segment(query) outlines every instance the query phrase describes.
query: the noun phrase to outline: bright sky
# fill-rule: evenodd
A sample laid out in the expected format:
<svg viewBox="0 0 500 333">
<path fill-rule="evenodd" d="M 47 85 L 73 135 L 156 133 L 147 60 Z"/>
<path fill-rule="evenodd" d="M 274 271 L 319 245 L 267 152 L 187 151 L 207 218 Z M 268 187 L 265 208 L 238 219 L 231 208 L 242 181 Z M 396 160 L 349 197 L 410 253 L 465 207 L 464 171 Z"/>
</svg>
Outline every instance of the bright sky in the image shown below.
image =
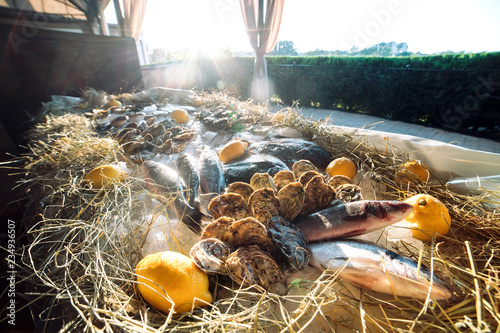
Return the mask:
<svg viewBox="0 0 500 333">
<path fill-rule="evenodd" d="M 299 52 L 318 49 L 331 50 L 349 50 L 353 45 L 361 49 L 383 42 L 407 42 L 410 52 L 435 53 L 449 50 L 474 52 L 491 51 L 500 51 L 500 0 L 301 0 L 286 0 L 281 28 L 278 40 L 291 40 Z M 231 51 L 252 51 L 245 30 L 238 0 L 148 0 L 147 7 L 142 29 L 145 39 L 150 48 L 163 48 L 171 51 L 188 48 L 210 52 L 223 47 L 229 47 Z"/>
</svg>

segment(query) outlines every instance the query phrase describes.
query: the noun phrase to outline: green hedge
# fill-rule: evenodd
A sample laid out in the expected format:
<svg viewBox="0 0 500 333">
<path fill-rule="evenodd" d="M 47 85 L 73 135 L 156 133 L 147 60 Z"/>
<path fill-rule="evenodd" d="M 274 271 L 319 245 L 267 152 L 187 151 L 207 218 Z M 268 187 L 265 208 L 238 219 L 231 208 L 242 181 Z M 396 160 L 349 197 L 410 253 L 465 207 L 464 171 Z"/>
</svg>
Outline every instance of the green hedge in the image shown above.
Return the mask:
<svg viewBox="0 0 500 333">
<path fill-rule="evenodd" d="M 288 104 L 298 101 L 300 105 L 367 113 L 372 115 L 449 129 L 464 133 L 489 137 L 500 141 L 500 53 L 482 53 L 480 54 L 462 54 L 427 56 L 393 57 L 295 57 L 278 56 L 267 57 L 268 73 L 271 85 L 271 94 Z M 253 69 L 254 57 L 236 57 L 220 59 L 198 59 L 199 75 L 197 86 L 201 89 L 214 89 L 221 87 L 220 82 L 224 82 L 224 88 L 244 99 L 249 98 Z"/>
</svg>

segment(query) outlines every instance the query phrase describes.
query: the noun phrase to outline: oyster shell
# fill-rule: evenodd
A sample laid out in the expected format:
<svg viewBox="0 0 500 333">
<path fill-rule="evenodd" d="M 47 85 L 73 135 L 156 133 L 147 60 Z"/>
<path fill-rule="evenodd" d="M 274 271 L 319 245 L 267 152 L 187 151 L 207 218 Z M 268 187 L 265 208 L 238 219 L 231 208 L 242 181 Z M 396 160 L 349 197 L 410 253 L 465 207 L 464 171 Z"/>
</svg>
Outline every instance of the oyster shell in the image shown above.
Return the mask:
<svg viewBox="0 0 500 333">
<path fill-rule="evenodd" d="M 280 214 L 280 204 L 279 200 L 275 195 L 273 190 L 269 188 L 263 188 L 255 191 L 249 198 L 248 205 L 251 215 L 265 225 L 269 219 L 273 216 Z"/>
<path fill-rule="evenodd" d="M 318 172 L 318 170 L 310 161 L 306 160 L 300 160 L 293 163 L 292 169 L 294 173 L 297 177 L 299 177 L 304 173 L 308 171 L 314 171 Z"/>
<path fill-rule="evenodd" d="M 356 201 L 360 201 L 363 200 L 362 192 L 362 188 L 356 185 L 352 184 L 345 184 L 339 186 L 335 189 L 336 193 L 336 197 L 341 200 L 345 203 Z"/>
<path fill-rule="evenodd" d="M 223 216 L 212 222 L 205 227 L 201 235 L 201 239 L 215 238 L 220 240 L 224 242 L 232 243 L 233 236 L 230 227 L 232 223 L 236 221 L 234 218 Z"/>
<path fill-rule="evenodd" d="M 193 246 L 190 251 L 190 256 L 199 268 L 206 272 L 222 274 L 228 274 L 227 270 L 226 261 L 227 259 L 233 251 L 231 245 L 216 238 L 208 238 L 200 241 Z"/>
<path fill-rule="evenodd" d="M 292 171 L 286 170 L 281 170 L 273 177 L 273 181 L 276 186 L 277 190 L 278 191 L 279 191 L 284 187 L 290 183 L 295 182 L 296 182 L 296 179 L 295 175 Z"/>
<path fill-rule="evenodd" d="M 351 183 L 351 179 L 349 177 L 342 175 L 336 175 L 334 176 L 329 178 L 327 182 L 327 183 L 335 189 L 340 185 L 349 184 Z"/>
<path fill-rule="evenodd" d="M 305 197 L 305 190 L 303 185 L 299 182 L 294 182 L 288 184 L 279 191 L 277 195 L 278 199 L 279 199 L 281 215 L 288 220 L 291 221 L 299 214 L 302 209 L 304 203 Z"/>
<path fill-rule="evenodd" d="M 229 185 L 226 191 L 226 193 L 235 193 L 239 194 L 243 196 L 247 203 L 250 196 L 254 191 L 254 190 L 250 184 L 243 182 L 234 182 Z"/>
<path fill-rule="evenodd" d="M 311 179 L 317 176 L 319 176 L 323 177 L 319 172 L 315 171 L 306 171 L 298 178 L 300 183 L 305 187 Z"/>
<path fill-rule="evenodd" d="M 335 190 L 329 185 L 325 183 L 321 175 L 317 175 L 310 180 L 305 187 L 305 198 L 303 206 L 300 215 L 307 215 L 319 210 L 323 209 L 329 206 L 331 202 L 335 199 Z"/>
<path fill-rule="evenodd" d="M 250 245 L 241 247 L 231 254 L 226 261 L 229 276 L 238 283 L 249 285 L 258 285 L 270 292 L 280 295 L 286 295 L 286 289 L 285 278 L 278 265 L 274 260 L 267 252 L 263 251 L 256 245 Z"/>
<path fill-rule="evenodd" d="M 208 209 L 213 219 L 217 219 L 220 217 L 225 216 L 234 218 L 236 220 L 242 219 L 246 217 L 253 216 L 246 201 L 242 195 L 234 193 L 225 193 L 227 194 L 220 195 L 212 199 L 209 204 Z"/>
<path fill-rule="evenodd" d="M 250 180 L 250 184 L 251 186 L 254 190 L 258 190 L 264 188 L 269 188 L 276 192 L 277 190 L 272 178 L 268 173 L 255 173 Z"/>
<path fill-rule="evenodd" d="M 237 248 L 242 246 L 255 245 L 259 247 L 260 249 L 269 253 L 274 256 L 277 254 L 276 249 L 273 242 L 271 240 L 268 235 L 266 227 L 260 222 L 254 218 L 248 217 L 249 218 L 242 219 L 232 223 L 230 227 L 230 231 L 233 237 L 230 243 Z"/>
<path fill-rule="evenodd" d="M 268 235 L 274 243 L 285 263 L 288 270 L 300 270 L 309 264 L 311 253 L 306 237 L 300 229 L 281 216 L 274 216 L 268 223 Z"/>
</svg>

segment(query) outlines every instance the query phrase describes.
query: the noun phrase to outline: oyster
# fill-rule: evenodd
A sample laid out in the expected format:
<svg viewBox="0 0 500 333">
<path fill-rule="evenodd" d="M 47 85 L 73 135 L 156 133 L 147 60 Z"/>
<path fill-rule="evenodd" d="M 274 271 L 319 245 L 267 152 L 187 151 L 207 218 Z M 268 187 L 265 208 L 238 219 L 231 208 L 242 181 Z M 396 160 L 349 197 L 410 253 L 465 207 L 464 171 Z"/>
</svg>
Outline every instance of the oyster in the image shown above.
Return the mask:
<svg viewBox="0 0 500 333">
<path fill-rule="evenodd" d="M 305 198 L 303 206 L 300 215 L 307 215 L 317 211 L 325 208 L 329 206 L 331 202 L 335 199 L 335 190 L 329 185 L 325 183 L 321 175 L 317 175 L 310 180 L 305 187 Z"/>
<path fill-rule="evenodd" d="M 190 256 L 199 268 L 206 272 L 222 274 L 227 274 L 226 260 L 233 251 L 230 244 L 227 243 L 215 238 L 208 238 L 200 241 L 193 246 L 190 251 Z"/>
<path fill-rule="evenodd" d="M 296 182 L 296 179 L 295 175 L 292 171 L 286 170 L 281 170 L 273 177 L 273 181 L 276 186 L 277 190 L 278 191 L 279 191 L 284 187 L 290 183 L 295 182 Z"/>
<path fill-rule="evenodd" d="M 363 199 L 362 192 L 362 188 L 356 185 L 352 184 L 346 184 L 338 186 L 335 190 L 336 192 L 336 197 L 341 200 L 345 203 L 364 200 Z"/>
<path fill-rule="evenodd" d="M 276 187 L 271 176 L 267 173 L 255 173 L 250 180 L 250 185 L 254 190 L 258 190 L 264 188 L 269 188 L 276 192 Z"/>
<path fill-rule="evenodd" d="M 349 184 L 351 183 L 351 179 L 349 177 L 342 175 L 336 175 L 334 176 L 329 178 L 327 182 L 327 183 L 335 189 L 340 185 Z"/>
<path fill-rule="evenodd" d="M 224 242 L 231 243 L 233 238 L 232 233 L 230 229 L 231 224 L 236 221 L 234 218 L 223 216 L 212 222 L 205 227 L 201 235 L 201 239 L 216 238 Z"/>
<path fill-rule="evenodd" d="M 274 256 L 276 255 L 276 249 L 273 242 L 271 240 L 268 235 L 266 227 L 260 222 L 254 218 L 248 217 L 249 218 L 242 219 L 232 223 L 229 228 L 233 238 L 231 239 L 230 244 L 236 247 L 251 245 L 256 245 L 262 250 L 267 252 Z"/>
<path fill-rule="evenodd" d="M 306 238 L 302 231 L 297 227 L 281 216 L 274 216 L 268 223 L 268 235 L 274 243 L 289 270 L 300 270 L 308 265 L 311 256 L 311 252 Z"/>
<path fill-rule="evenodd" d="M 269 188 L 263 188 L 255 191 L 250 197 L 248 203 L 249 210 L 251 215 L 262 223 L 266 224 L 269 219 L 273 216 L 280 214 L 280 204 L 279 200 L 275 195 L 273 190 Z"/>
<path fill-rule="evenodd" d="M 217 219 L 223 216 L 231 217 L 237 220 L 242 219 L 246 217 L 252 216 L 249 206 L 245 200 L 244 197 L 239 194 L 233 193 L 225 193 L 227 194 L 220 195 L 212 199 L 208 205 L 208 209 L 213 219 Z"/>
<path fill-rule="evenodd" d="M 299 177 L 298 178 L 300 183 L 304 186 L 306 186 L 311 179 L 317 176 L 321 176 L 322 177 L 320 173 L 316 171 L 306 171 Z"/>
<path fill-rule="evenodd" d="M 250 184 L 242 182 L 234 182 L 229 185 L 226 191 L 226 193 L 235 193 L 239 194 L 243 196 L 247 203 L 250 196 L 254 191 L 254 190 Z"/>
<path fill-rule="evenodd" d="M 277 195 L 280 205 L 281 216 L 282 216 L 288 220 L 291 221 L 299 214 L 302 209 L 304 203 L 305 197 L 305 190 L 303 185 L 299 182 L 294 182 L 288 184 L 279 191 Z"/>
<path fill-rule="evenodd" d="M 297 177 L 299 177 L 304 173 L 308 171 L 314 171 L 318 172 L 318 170 L 310 161 L 306 160 L 301 160 L 297 161 L 293 164 L 292 169 L 294 173 Z"/>
<path fill-rule="evenodd" d="M 247 285 L 258 285 L 270 292 L 280 295 L 286 295 L 286 285 L 284 276 L 279 267 L 272 257 L 267 252 L 263 251 L 256 245 L 250 245 L 241 247 L 231 254 L 226 261 L 229 276 L 235 281 L 240 284 L 244 283 Z"/>
</svg>

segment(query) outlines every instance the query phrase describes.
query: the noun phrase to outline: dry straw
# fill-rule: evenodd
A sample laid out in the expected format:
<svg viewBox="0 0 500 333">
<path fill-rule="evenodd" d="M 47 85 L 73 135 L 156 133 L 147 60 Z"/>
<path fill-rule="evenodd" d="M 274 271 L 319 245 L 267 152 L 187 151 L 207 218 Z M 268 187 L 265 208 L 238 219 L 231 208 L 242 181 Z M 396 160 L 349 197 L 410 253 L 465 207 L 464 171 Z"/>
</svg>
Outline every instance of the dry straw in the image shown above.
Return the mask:
<svg viewBox="0 0 500 333">
<path fill-rule="evenodd" d="M 26 232 L 27 244 L 20 249 L 23 282 L 27 283 L 30 308 L 48 332 L 57 327 L 65 331 L 155 332 L 160 331 L 197 332 L 215 332 L 228 331 L 261 332 L 358 331 L 369 332 L 459 332 L 463 331 L 484 332 L 495 331 L 500 325 L 500 287 L 499 280 L 500 258 L 500 214 L 487 208 L 481 197 L 472 197 L 451 192 L 442 184 L 436 183 L 403 189 L 393 180 L 397 167 L 408 158 L 407 154 L 388 145 L 384 151 L 373 150 L 364 140 L 339 132 L 322 121 L 316 122 L 301 116 L 295 108 L 282 109 L 280 117 L 272 118 L 267 107 L 237 100 L 220 93 L 201 95 L 206 109 L 228 108 L 253 119 L 253 129 L 267 125 L 291 127 L 301 131 L 306 138 L 316 140 L 336 156 L 350 156 L 373 179 L 386 186 L 385 198 L 402 200 L 413 193 L 428 193 L 437 197 L 447 205 L 454 221 L 451 231 L 446 237 L 424 247 L 417 259 L 442 273 L 456 286 L 456 300 L 450 304 L 416 301 L 372 293 L 344 284 L 338 277 L 338 272 L 327 272 L 313 278 L 305 273 L 297 273 L 289 282 L 289 295 L 281 297 L 257 288 L 246 288 L 233 284 L 227 277 L 211 276 L 211 291 L 216 296 L 211 306 L 180 315 L 164 314 L 149 307 L 138 294 L 135 285 L 134 267 L 143 254 L 142 249 L 147 233 L 153 222 L 148 216 L 166 215 L 164 205 L 153 210 L 145 204 L 147 195 L 132 176 L 122 183 L 112 183 L 99 190 L 87 189 L 82 182 L 84 174 L 97 165 L 123 160 L 119 144 L 112 139 L 98 137 L 85 117 L 69 114 L 58 117 L 49 116 L 33 130 L 28 154 L 24 156 L 26 177 L 20 186 L 31 192 L 28 211 L 35 212 Z M 181 240 L 174 240 L 171 245 L 175 251 L 182 247 Z"/>
</svg>

